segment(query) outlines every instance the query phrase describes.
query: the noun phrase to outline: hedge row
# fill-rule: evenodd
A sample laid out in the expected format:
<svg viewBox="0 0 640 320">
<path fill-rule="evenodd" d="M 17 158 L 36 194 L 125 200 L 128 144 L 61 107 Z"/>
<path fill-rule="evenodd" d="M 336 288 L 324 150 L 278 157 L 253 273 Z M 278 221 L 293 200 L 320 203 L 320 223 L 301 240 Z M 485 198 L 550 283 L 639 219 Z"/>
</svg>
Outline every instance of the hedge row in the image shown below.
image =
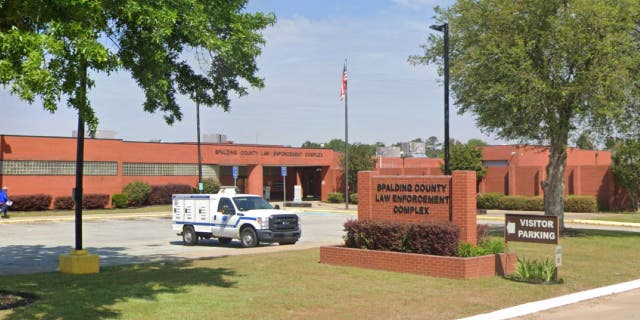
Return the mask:
<svg viewBox="0 0 640 320">
<path fill-rule="evenodd" d="M 436 223 L 406 223 L 352 220 L 345 223 L 344 226 L 346 232 L 345 239 L 345 246 L 351 248 L 400 252 L 435 255 L 446 256 L 457 256 L 457 251 L 460 231 L 458 227 L 452 224 Z"/>
<path fill-rule="evenodd" d="M 35 195 L 21 195 L 11 196 L 10 199 L 14 202 L 10 210 L 21 211 L 37 211 L 48 210 L 52 199 L 51 195 L 37 194 Z"/>
<path fill-rule="evenodd" d="M 344 193 L 336 192 L 329 192 L 327 196 L 327 201 L 330 203 L 344 203 Z M 353 204 L 357 204 L 358 202 L 358 198 L 357 193 L 353 193 L 349 195 L 349 202 Z"/>
<path fill-rule="evenodd" d="M 172 194 L 185 193 L 192 193 L 192 186 L 185 184 L 170 184 L 162 185 L 150 186 L 148 194 L 142 196 L 146 199 L 144 203 L 135 202 L 135 205 L 146 205 L 171 204 L 172 200 Z M 13 202 L 11 210 L 18 211 L 43 211 L 49 209 L 52 201 L 52 195 L 37 194 L 35 195 L 18 195 L 10 197 Z M 109 203 L 109 194 L 83 194 L 83 209 L 105 209 Z M 70 210 L 75 207 L 75 203 L 71 196 L 61 196 L 53 199 L 53 208 L 59 210 Z M 123 208 L 132 205 L 129 200 L 129 195 L 124 194 L 114 194 L 112 197 L 112 206 L 115 208 Z"/>
<path fill-rule="evenodd" d="M 544 211 L 544 202 L 542 197 L 513 196 L 509 196 L 499 193 L 486 193 L 477 195 L 477 208 L 482 209 L 518 210 L 529 211 Z M 565 197 L 564 202 L 565 212 L 598 212 L 598 207 L 596 196 L 579 196 L 572 195 Z"/>
<path fill-rule="evenodd" d="M 194 192 L 192 186 L 185 184 L 168 184 L 166 185 L 155 185 L 151 186 L 151 191 L 148 198 L 148 204 L 155 205 L 172 204 L 172 194 L 186 194 Z"/>
</svg>

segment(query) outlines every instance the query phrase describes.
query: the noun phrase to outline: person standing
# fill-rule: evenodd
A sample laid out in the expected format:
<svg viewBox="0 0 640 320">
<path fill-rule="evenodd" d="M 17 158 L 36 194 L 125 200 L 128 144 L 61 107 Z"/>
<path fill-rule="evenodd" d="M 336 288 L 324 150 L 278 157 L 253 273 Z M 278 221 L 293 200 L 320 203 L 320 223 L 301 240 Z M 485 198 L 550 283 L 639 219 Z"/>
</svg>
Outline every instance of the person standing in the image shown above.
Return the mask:
<svg viewBox="0 0 640 320">
<path fill-rule="evenodd" d="M 8 214 L 7 213 L 8 206 L 10 206 L 11 202 L 8 197 L 7 193 L 8 187 L 4 186 L 3 186 L 1 191 L 0 192 L 0 213 L 2 214 L 2 218 L 9 218 Z"/>
</svg>

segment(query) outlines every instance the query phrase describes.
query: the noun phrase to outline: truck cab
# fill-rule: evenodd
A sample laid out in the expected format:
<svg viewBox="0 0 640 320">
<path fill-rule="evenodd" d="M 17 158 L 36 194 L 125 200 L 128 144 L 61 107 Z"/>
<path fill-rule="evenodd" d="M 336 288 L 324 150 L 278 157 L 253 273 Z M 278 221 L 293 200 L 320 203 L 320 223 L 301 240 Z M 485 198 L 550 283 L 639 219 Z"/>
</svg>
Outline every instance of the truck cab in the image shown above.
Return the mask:
<svg viewBox="0 0 640 320">
<path fill-rule="evenodd" d="M 261 243 L 278 243 L 282 245 L 294 244 L 299 240 L 301 233 L 298 216 L 275 208 L 260 196 L 249 194 L 237 194 L 235 188 L 222 188 L 218 194 L 173 194 L 172 229 L 182 236 L 185 245 L 196 245 L 201 238 L 217 238 L 220 243 L 224 245 L 228 244 L 234 239 L 239 239 L 244 247 L 253 247 Z"/>
</svg>

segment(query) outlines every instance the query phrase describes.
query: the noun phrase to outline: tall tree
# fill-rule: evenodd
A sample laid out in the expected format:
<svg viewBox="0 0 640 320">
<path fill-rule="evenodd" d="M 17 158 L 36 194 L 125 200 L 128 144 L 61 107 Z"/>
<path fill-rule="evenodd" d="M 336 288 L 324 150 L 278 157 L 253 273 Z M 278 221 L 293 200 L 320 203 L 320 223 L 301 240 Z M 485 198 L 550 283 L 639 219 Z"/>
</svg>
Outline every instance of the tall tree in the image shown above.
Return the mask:
<svg viewBox="0 0 640 320">
<path fill-rule="evenodd" d="M 634 212 L 638 212 L 638 209 L 640 197 L 640 140 L 625 140 L 619 142 L 616 147 L 612 159 L 611 170 L 616 184 L 626 189 L 630 196 Z"/>
<path fill-rule="evenodd" d="M 349 190 L 357 190 L 357 176 L 359 171 L 363 171 L 372 170 L 375 166 L 375 155 L 376 147 L 372 145 L 356 143 L 349 145 Z M 340 162 L 343 167 L 345 166 L 345 157 L 341 156 Z"/>
<path fill-rule="evenodd" d="M 317 143 L 309 141 L 305 141 L 301 146 L 301 148 L 322 148 L 322 145 L 319 143 Z"/>
<path fill-rule="evenodd" d="M 431 136 L 426 140 L 425 144 L 425 148 L 426 156 L 432 158 L 443 158 L 442 144 L 443 143 L 439 142 L 437 137 L 433 136 Z"/>
<path fill-rule="evenodd" d="M 436 20 L 440 23 L 449 22 L 450 42 L 450 81 L 459 113 L 473 113 L 478 127 L 507 140 L 532 141 L 550 145 L 547 179 L 541 183 L 544 192 L 545 214 L 560 216 L 560 227 L 564 229 L 564 175 L 566 164 L 568 140 L 572 129 L 589 127 L 601 135 L 618 134 L 629 131 L 638 115 L 637 101 L 639 96 L 637 81 L 640 68 L 640 51 L 638 47 L 638 13 L 640 6 L 637 0 L 603 1 L 587 0 L 514 1 L 510 0 L 458 0 L 448 9 L 436 8 Z M 409 57 L 411 63 L 417 64 L 438 63 L 442 72 L 442 38 L 433 33 L 424 47 L 425 55 Z"/>
<path fill-rule="evenodd" d="M 476 147 L 486 146 L 487 144 L 486 142 L 480 139 L 472 138 L 467 141 L 467 145 L 471 146 Z"/>
<path fill-rule="evenodd" d="M 160 0 L 154 1 L 108 0 L 26 1 L 0 0 L 0 84 L 10 87 L 10 92 L 31 103 L 39 96 L 46 110 L 56 112 L 60 98 L 65 98 L 68 106 L 77 109 L 81 118 L 88 124 L 91 131 L 95 131 L 98 121 L 85 92 L 93 86 L 92 75 L 99 72 L 109 73 L 121 69 L 129 71 L 145 93 L 144 110 L 151 112 L 162 111 L 168 124 L 182 119 L 182 112 L 175 99 L 176 94 L 184 94 L 201 104 L 222 107 L 225 111 L 230 109 L 230 92 L 241 96 L 247 94 L 246 86 L 263 87 L 263 80 L 256 76 L 257 69 L 256 60 L 264 41 L 260 31 L 275 21 L 274 15 L 258 13 L 251 14 L 243 12 L 246 0 L 217 1 L 213 0 Z M 197 53 L 200 66 L 192 66 L 188 60 Z"/>
<path fill-rule="evenodd" d="M 340 152 L 345 152 L 345 141 L 341 139 L 332 139 L 332 140 L 325 144 L 325 148 Z"/>
<path fill-rule="evenodd" d="M 576 140 L 576 146 L 581 149 L 586 150 L 594 150 L 595 146 L 593 140 L 589 131 L 585 131 L 580 134 L 580 135 Z"/>
<path fill-rule="evenodd" d="M 486 169 L 482 163 L 482 153 L 478 146 L 470 143 L 465 144 L 454 140 L 452 140 L 450 144 L 450 170 L 463 170 L 476 171 L 477 179 L 479 182 L 486 175 Z M 444 164 L 442 164 L 442 170 L 444 173 Z"/>
</svg>

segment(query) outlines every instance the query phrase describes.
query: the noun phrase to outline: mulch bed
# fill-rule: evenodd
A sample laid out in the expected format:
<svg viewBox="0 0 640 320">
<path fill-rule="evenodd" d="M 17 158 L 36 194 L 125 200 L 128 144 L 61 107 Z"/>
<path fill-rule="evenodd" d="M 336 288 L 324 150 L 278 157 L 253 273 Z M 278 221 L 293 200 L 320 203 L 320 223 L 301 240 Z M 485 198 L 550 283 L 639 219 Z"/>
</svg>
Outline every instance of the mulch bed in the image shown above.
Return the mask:
<svg viewBox="0 0 640 320">
<path fill-rule="evenodd" d="M 36 298 L 36 296 L 31 294 L 19 292 L 15 292 L 1 291 L 0 289 L 0 310 L 9 309 L 17 307 L 26 305 L 33 302 Z"/>
</svg>

